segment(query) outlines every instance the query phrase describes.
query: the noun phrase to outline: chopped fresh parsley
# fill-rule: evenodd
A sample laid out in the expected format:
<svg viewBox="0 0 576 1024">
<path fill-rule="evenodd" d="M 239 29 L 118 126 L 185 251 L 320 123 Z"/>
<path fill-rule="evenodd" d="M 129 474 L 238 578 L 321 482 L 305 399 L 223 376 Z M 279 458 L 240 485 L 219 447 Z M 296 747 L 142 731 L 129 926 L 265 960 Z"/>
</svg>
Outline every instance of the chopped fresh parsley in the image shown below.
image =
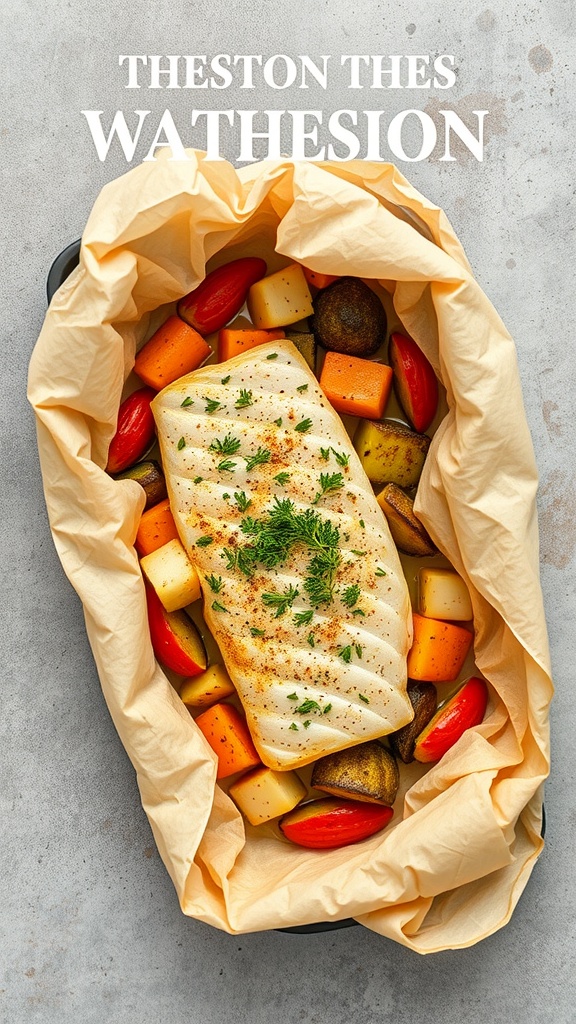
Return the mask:
<svg viewBox="0 0 576 1024">
<path fill-rule="evenodd" d="M 299 699 L 297 694 L 295 692 L 287 696 L 287 699 L 292 700 L 297 700 Z"/>
<path fill-rule="evenodd" d="M 338 652 L 338 656 L 346 663 L 350 663 L 352 656 L 352 649 L 351 645 L 346 645 L 341 648 Z"/>
<path fill-rule="evenodd" d="M 275 352 L 267 355 L 266 359 L 269 361 L 274 360 L 278 358 L 278 354 L 279 353 Z"/>
<path fill-rule="evenodd" d="M 387 576 L 387 573 L 383 568 L 379 567 L 376 570 L 375 575 L 378 577 L 383 577 Z"/>
<path fill-rule="evenodd" d="M 290 474 L 287 472 L 282 472 L 278 474 L 273 478 L 280 486 L 284 486 L 290 478 Z"/>
<path fill-rule="evenodd" d="M 322 713 L 322 709 L 316 701 L 312 699 L 306 699 L 299 707 L 295 708 L 295 712 L 299 714 L 308 714 L 313 711 L 318 711 Z"/>
<path fill-rule="evenodd" d="M 280 417 L 276 419 L 275 418 L 274 422 L 276 426 L 281 427 L 282 425 L 282 417 Z"/>
<path fill-rule="evenodd" d="M 312 723 L 311 724 L 311 720 L 305 720 L 303 724 L 304 728 L 309 728 L 309 727 Z"/>
<path fill-rule="evenodd" d="M 203 481 L 203 477 L 199 476 L 198 476 L 194 478 L 193 483 L 196 484 L 197 484 Z"/>
<path fill-rule="evenodd" d="M 186 442 L 184 437 L 183 436 L 178 440 L 177 445 L 177 450 L 180 451 L 186 446 Z"/>
<path fill-rule="evenodd" d="M 289 728 L 293 731 L 298 731 L 299 727 L 298 726 L 295 722 L 292 722 Z"/>
<path fill-rule="evenodd" d="M 217 469 L 220 472 L 231 472 L 235 470 L 237 463 L 232 461 L 229 459 L 224 459 L 218 464 Z"/>
<path fill-rule="evenodd" d="M 222 612 L 227 613 L 228 609 L 220 603 L 218 601 L 214 601 L 211 606 L 212 610 L 219 612 Z"/>
<path fill-rule="evenodd" d="M 221 379 L 221 384 L 224 385 L 228 384 L 232 376 L 228 375 Z"/>
<path fill-rule="evenodd" d="M 196 546 L 201 547 L 206 547 L 213 543 L 214 538 L 211 536 L 201 536 L 196 541 Z"/>
<path fill-rule="evenodd" d="M 251 627 L 250 631 L 252 636 L 255 637 L 261 637 L 265 635 L 265 630 L 257 628 L 258 627 Z"/>
<path fill-rule="evenodd" d="M 193 404 L 193 400 L 190 396 L 186 396 L 182 402 L 181 404 L 181 408 L 185 408 L 190 406 Z"/>
<path fill-rule="evenodd" d="M 217 409 L 221 408 L 221 404 L 218 400 L 211 399 L 207 396 L 203 396 L 203 398 L 206 403 L 205 409 L 204 411 L 209 414 L 214 413 Z"/>
<path fill-rule="evenodd" d="M 306 392 L 308 389 L 308 384 L 306 383 L 301 385 L 296 388 L 297 392 L 302 393 Z"/>
<path fill-rule="evenodd" d="M 358 696 L 361 701 L 367 704 L 371 703 L 370 702 L 369 698 L 363 694 L 359 692 Z"/>
</svg>

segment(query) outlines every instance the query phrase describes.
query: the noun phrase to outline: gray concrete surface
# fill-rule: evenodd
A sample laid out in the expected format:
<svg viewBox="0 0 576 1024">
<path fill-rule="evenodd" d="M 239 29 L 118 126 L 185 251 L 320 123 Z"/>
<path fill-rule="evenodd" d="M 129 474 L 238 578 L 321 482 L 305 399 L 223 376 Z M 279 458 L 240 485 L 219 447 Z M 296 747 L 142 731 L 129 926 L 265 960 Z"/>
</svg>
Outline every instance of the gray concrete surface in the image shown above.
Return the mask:
<svg viewBox="0 0 576 1024">
<path fill-rule="evenodd" d="M 1 7 L 3 99 L 0 112 L 4 206 L 2 221 L 3 372 L 0 379 L 3 465 L 2 516 L 3 580 L 1 770 L 0 1019 L 10 1022 L 205 1024 L 228 1021 L 368 1024 L 373 1021 L 561 1024 L 576 1020 L 574 997 L 576 895 L 573 866 L 576 817 L 574 687 L 576 534 L 574 296 L 574 8 L 571 0 L 483 0 L 487 7 L 463 0 L 392 0 L 388 3 L 248 0 L 243 4 L 150 0 L 135 5 L 71 0 L 4 0 Z M 133 771 L 108 718 L 86 638 L 80 605 L 62 572 L 48 531 L 39 476 L 33 419 L 24 395 L 28 359 L 43 320 L 46 270 L 62 246 L 79 235 L 100 186 L 127 169 L 117 152 L 99 164 L 80 109 L 172 109 L 184 122 L 190 107 L 204 105 L 183 92 L 128 92 L 117 66 L 118 53 L 456 54 L 459 72 L 457 87 L 442 98 L 463 111 L 484 107 L 492 112 L 483 164 L 463 155 L 455 164 L 435 159 L 400 167 L 423 193 L 445 208 L 466 248 L 475 273 L 517 341 L 526 406 L 540 470 L 541 565 L 557 690 L 552 712 L 554 767 L 547 789 L 548 843 L 509 926 L 473 949 L 420 958 L 360 928 L 316 935 L 256 934 L 234 938 L 182 917 L 139 803 Z M 275 106 L 380 107 L 392 113 L 427 101 L 414 93 L 353 94 L 336 84 L 311 104 L 295 88 L 280 94 Z M 237 108 L 266 106 L 261 93 L 249 98 L 238 88 L 209 97 L 211 104 Z"/>
</svg>

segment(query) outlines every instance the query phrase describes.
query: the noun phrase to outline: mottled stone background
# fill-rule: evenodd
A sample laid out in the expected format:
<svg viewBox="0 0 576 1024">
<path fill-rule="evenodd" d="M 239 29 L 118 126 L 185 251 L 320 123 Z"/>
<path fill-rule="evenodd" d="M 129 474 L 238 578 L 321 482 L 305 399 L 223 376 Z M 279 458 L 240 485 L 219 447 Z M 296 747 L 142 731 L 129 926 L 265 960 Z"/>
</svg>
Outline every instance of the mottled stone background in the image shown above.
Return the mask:
<svg viewBox="0 0 576 1024">
<path fill-rule="evenodd" d="M 2 0 L 3 100 L 0 112 L 4 209 L 2 217 L 2 393 L 4 600 L 1 743 L 2 867 L 0 1018 L 12 1022 L 195 1024 L 229 1021 L 329 1024 L 505 1022 L 574 1022 L 575 925 L 574 832 L 576 825 L 574 715 L 576 492 L 574 429 L 576 362 L 574 354 L 574 8 L 572 0 L 496 0 L 485 9 L 469 0 L 292 1 L 194 2 L 157 0 L 122 6 L 107 0 L 84 4 L 70 0 Z M 477 277 L 516 340 L 526 406 L 541 476 L 539 499 L 542 577 L 557 689 L 552 716 L 555 766 L 547 789 L 548 843 L 509 926 L 475 948 L 423 959 L 360 928 L 317 935 L 258 934 L 232 938 L 182 916 L 140 806 L 134 774 L 107 715 L 84 631 L 81 607 L 60 568 L 48 530 L 39 476 L 33 419 L 24 394 L 27 363 L 44 316 L 46 271 L 62 246 L 79 236 L 100 186 L 127 169 L 117 153 L 100 165 L 80 109 L 173 109 L 182 120 L 199 99 L 183 92 L 126 92 L 117 54 L 124 53 L 383 53 L 455 53 L 458 84 L 446 93 L 353 93 L 335 86 L 311 102 L 295 89 L 277 96 L 274 106 L 380 107 L 392 114 L 414 104 L 434 114 L 441 103 L 462 112 L 488 108 L 486 158 L 481 164 L 462 151 L 457 163 L 426 162 L 400 166 L 420 190 L 445 209 L 465 246 Z M 266 107 L 270 100 L 235 88 L 204 101 L 233 108 Z"/>
</svg>

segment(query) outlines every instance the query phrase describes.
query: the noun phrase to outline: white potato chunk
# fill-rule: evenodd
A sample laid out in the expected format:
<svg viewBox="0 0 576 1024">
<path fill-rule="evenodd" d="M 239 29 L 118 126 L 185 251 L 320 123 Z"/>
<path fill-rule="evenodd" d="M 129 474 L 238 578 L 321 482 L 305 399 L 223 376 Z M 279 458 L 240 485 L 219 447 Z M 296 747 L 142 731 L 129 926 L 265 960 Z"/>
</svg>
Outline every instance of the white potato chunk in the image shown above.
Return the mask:
<svg viewBox="0 0 576 1024">
<path fill-rule="evenodd" d="M 451 621 L 467 621 L 473 619 L 473 612 L 469 593 L 466 585 L 460 576 L 453 570 L 438 568 L 422 568 L 419 573 L 418 600 L 418 611 L 425 617 Z"/>
<path fill-rule="evenodd" d="M 292 264 L 287 267 L 262 279 L 251 286 L 247 300 L 249 313 L 255 327 L 265 329 L 285 326 L 299 321 L 313 313 L 312 297 L 300 264 Z"/>
<path fill-rule="evenodd" d="M 201 593 L 199 577 L 179 539 L 174 539 L 142 558 L 140 563 L 142 571 L 156 592 L 167 612 L 179 610 L 199 599 Z"/>
<path fill-rule="evenodd" d="M 215 664 L 210 666 L 201 674 L 185 680 L 180 691 L 180 698 L 187 707 L 198 708 L 208 707 L 216 702 L 232 695 L 236 692 L 233 684 L 223 665 Z"/>
<path fill-rule="evenodd" d="M 262 766 L 252 771 L 230 786 L 229 794 L 252 825 L 258 825 L 271 820 L 293 809 L 307 794 L 307 789 L 297 774 L 293 771 L 279 772 Z"/>
</svg>

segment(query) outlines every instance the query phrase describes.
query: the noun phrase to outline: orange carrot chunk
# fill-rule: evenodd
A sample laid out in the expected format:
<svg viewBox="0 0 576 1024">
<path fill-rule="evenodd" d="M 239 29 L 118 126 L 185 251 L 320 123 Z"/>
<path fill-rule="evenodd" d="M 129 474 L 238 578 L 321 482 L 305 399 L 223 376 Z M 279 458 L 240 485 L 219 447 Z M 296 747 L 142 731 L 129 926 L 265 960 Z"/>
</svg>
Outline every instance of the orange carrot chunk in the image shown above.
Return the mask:
<svg viewBox="0 0 576 1024">
<path fill-rule="evenodd" d="M 195 719 L 196 723 L 218 758 L 217 778 L 219 779 L 262 764 L 253 743 L 246 723 L 240 713 L 234 706 L 227 703 L 219 703 L 209 708 Z"/>
<path fill-rule="evenodd" d="M 176 526 L 170 510 L 169 499 L 165 499 L 143 513 L 139 525 L 135 542 L 136 550 L 141 557 L 151 553 L 170 541 L 178 537 Z"/>
<path fill-rule="evenodd" d="M 212 350 L 202 336 L 177 316 L 173 315 L 157 330 L 139 352 L 136 357 L 134 368 L 140 378 L 155 389 L 160 390 L 181 376 L 197 368 L 210 355 Z"/>
<path fill-rule="evenodd" d="M 383 415 L 392 384 L 393 372 L 390 366 L 370 360 L 331 351 L 327 351 L 320 379 L 320 385 L 326 396 L 338 413 L 379 420 Z"/>
<path fill-rule="evenodd" d="M 320 290 L 325 288 L 339 279 L 338 276 L 320 273 L 303 266 L 302 268 L 308 285 L 312 286 Z"/>
<path fill-rule="evenodd" d="M 223 362 L 239 353 L 268 342 L 285 339 L 285 332 L 281 329 L 276 329 L 222 328 L 218 333 L 218 361 Z"/>
<path fill-rule="evenodd" d="M 463 627 L 449 622 L 426 618 L 414 612 L 413 616 L 414 630 L 414 641 L 408 656 L 408 677 L 413 680 L 435 682 L 448 682 L 456 679 L 462 667 L 473 640 L 473 634 Z"/>
</svg>

